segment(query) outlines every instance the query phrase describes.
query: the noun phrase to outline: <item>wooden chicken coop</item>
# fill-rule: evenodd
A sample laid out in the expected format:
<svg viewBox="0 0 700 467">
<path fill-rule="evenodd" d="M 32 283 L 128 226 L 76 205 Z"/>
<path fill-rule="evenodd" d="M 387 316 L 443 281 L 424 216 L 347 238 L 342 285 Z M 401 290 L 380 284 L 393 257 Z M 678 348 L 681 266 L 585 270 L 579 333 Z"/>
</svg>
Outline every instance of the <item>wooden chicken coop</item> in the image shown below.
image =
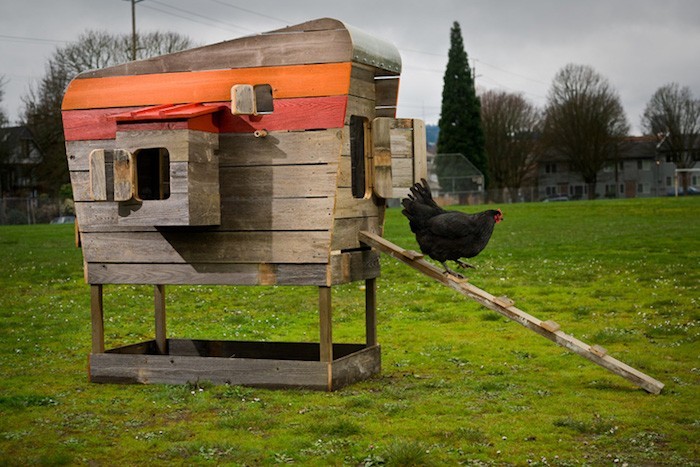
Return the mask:
<svg viewBox="0 0 700 467">
<path fill-rule="evenodd" d="M 62 105 L 67 154 L 87 281 L 91 288 L 92 350 L 88 364 L 91 382 L 178 383 L 201 381 L 271 387 L 303 387 L 330 391 L 380 372 L 380 352 L 376 330 L 376 279 L 380 272 L 378 254 L 357 239 L 360 230 L 382 235 L 386 198 L 403 196 L 414 182 L 426 176 L 425 129 L 421 120 L 395 119 L 401 61 L 396 47 L 333 19 L 320 19 L 279 30 L 81 74 L 69 84 Z M 172 339 L 167 337 L 165 286 L 174 284 L 314 286 L 319 290 L 319 342 L 251 342 Z M 103 286 L 109 284 L 153 284 L 155 327 L 153 340 L 105 350 Z M 361 343 L 334 343 L 332 337 L 332 286 L 355 281 L 366 281 L 366 340 Z"/>
</svg>

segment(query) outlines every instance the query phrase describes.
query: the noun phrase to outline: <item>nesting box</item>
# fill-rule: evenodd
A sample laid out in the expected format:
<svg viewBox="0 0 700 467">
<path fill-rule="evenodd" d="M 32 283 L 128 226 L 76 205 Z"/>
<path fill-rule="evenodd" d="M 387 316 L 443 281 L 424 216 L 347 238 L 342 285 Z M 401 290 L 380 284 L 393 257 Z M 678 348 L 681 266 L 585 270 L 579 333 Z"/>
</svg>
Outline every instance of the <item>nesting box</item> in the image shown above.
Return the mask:
<svg viewBox="0 0 700 467">
<path fill-rule="evenodd" d="M 92 381 L 183 382 L 198 380 L 265 386 L 299 386 L 330 390 L 377 373 L 381 363 L 375 325 L 375 278 L 380 274 L 377 253 L 358 241 L 358 231 L 382 232 L 386 198 L 402 197 L 413 183 L 426 176 L 425 129 L 421 120 L 395 119 L 401 61 L 396 47 L 333 19 L 320 19 L 280 30 L 81 74 L 69 84 L 62 105 L 67 154 L 87 281 L 92 286 L 93 347 L 89 361 Z M 165 286 L 171 284 L 273 285 L 303 285 L 319 287 L 320 338 L 318 343 L 266 343 L 181 340 L 167 339 L 165 325 Z M 155 340 L 120 348 L 104 350 L 102 288 L 106 284 L 153 284 L 155 292 Z M 331 287 L 336 284 L 366 280 L 367 341 L 356 345 L 332 343 Z"/>
</svg>

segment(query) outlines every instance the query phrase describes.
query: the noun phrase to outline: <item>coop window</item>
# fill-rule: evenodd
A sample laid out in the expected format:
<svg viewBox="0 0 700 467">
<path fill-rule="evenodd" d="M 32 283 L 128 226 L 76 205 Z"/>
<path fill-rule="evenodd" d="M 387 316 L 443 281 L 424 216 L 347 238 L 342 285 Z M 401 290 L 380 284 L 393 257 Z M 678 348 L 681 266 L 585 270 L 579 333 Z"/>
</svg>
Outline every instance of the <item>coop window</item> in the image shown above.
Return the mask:
<svg viewBox="0 0 700 467">
<path fill-rule="evenodd" d="M 367 178 L 366 167 L 366 145 L 365 136 L 368 125 L 368 120 L 363 117 L 353 115 L 350 119 L 350 145 L 351 167 L 351 178 L 352 194 L 354 198 L 364 198 L 366 194 L 367 189 L 366 176 Z"/>
<path fill-rule="evenodd" d="M 268 84 L 251 85 L 247 84 L 238 84 L 231 87 L 231 112 L 235 115 L 258 115 L 271 114 L 274 110 L 272 90 L 272 86 Z"/>
<path fill-rule="evenodd" d="M 163 200 L 170 197 L 170 171 L 169 154 L 166 148 L 149 148 L 139 150 L 135 153 L 136 177 L 136 195 L 139 200 Z"/>
<path fill-rule="evenodd" d="M 273 112 L 273 106 L 272 89 L 271 85 L 267 84 L 263 84 L 261 85 L 255 85 L 254 87 L 256 108 L 256 114 L 269 114 Z"/>
</svg>

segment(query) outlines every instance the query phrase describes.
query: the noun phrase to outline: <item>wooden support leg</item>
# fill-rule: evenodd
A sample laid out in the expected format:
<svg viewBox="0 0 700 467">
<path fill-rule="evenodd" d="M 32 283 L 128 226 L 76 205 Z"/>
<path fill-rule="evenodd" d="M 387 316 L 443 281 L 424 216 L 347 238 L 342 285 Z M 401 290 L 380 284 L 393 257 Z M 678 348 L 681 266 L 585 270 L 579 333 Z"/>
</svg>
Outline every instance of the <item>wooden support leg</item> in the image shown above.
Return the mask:
<svg viewBox="0 0 700 467">
<path fill-rule="evenodd" d="M 333 358 L 332 339 L 332 317 L 331 294 L 331 287 L 320 286 L 319 289 L 319 303 L 320 325 L 320 361 L 325 362 L 332 362 Z"/>
<path fill-rule="evenodd" d="M 168 354 L 166 328 L 166 316 L 165 293 L 165 285 L 154 285 L 155 324 L 156 346 L 159 354 L 164 355 Z"/>
<path fill-rule="evenodd" d="M 365 303 L 366 325 L 366 346 L 371 347 L 377 345 L 377 327 L 376 304 L 376 278 L 365 280 Z"/>
<path fill-rule="evenodd" d="M 104 339 L 103 294 L 103 284 L 91 284 L 91 310 L 92 332 L 92 354 L 104 353 L 105 348 Z"/>
</svg>

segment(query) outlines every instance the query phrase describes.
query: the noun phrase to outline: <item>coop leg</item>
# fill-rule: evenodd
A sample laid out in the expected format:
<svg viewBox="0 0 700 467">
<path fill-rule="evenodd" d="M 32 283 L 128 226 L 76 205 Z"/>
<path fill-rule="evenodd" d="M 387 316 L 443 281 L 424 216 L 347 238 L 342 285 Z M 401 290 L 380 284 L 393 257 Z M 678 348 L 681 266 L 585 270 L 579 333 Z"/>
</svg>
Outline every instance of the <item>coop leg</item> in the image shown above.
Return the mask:
<svg viewBox="0 0 700 467">
<path fill-rule="evenodd" d="M 165 355 L 168 353 L 166 331 L 166 317 L 165 294 L 165 285 L 154 285 L 154 292 L 155 318 L 155 325 L 156 345 L 158 354 Z"/>
<path fill-rule="evenodd" d="M 91 296 L 91 310 L 92 332 L 92 354 L 103 353 L 105 349 L 104 338 L 103 300 L 103 284 L 90 284 Z"/>
<path fill-rule="evenodd" d="M 376 278 L 372 278 L 365 281 L 365 303 L 366 325 L 366 346 L 371 347 L 377 345 L 377 327 L 376 304 Z"/>
<path fill-rule="evenodd" d="M 320 361 L 325 362 L 332 362 L 333 358 L 332 339 L 332 317 L 331 294 L 331 287 L 320 286 L 319 289 L 319 303 L 320 325 Z"/>
</svg>

